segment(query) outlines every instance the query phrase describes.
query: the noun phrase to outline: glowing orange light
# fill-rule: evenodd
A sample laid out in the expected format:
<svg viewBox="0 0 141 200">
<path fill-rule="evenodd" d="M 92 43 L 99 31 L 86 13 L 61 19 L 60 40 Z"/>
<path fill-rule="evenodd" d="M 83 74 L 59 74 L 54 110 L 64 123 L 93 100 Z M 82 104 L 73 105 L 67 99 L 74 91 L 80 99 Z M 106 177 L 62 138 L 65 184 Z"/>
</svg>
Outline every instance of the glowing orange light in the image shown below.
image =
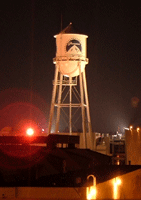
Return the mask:
<svg viewBox="0 0 141 200">
<path fill-rule="evenodd" d="M 34 134 L 34 130 L 32 128 L 28 128 L 26 132 L 28 134 L 26 135 L 32 136 Z"/>
<path fill-rule="evenodd" d="M 121 185 L 121 179 L 117 178 L 115 178 L 114 181 L 114 199 L 117 199 L 118 197 L 118 186 Z"/>
<path fill-rule="evenodd" d="M 121 181 L 118 177 L 115 182 L 115 184 L 120 185 L 121 183 Z"/>
<path fill-rule="evenodd" d="M 137 129 L 137 132 L 141 131 L 140 130 L 139 126 Z"/>
<path fill-rule="evenodd" d="M 130 131 L 133 129 L 133 126 L 131 126 L 129 127 Z"/>
<path fill-rule="evenodd" d="M 95 199 L 96 199 L 96 188 L 93 186 L 89 187 L 91 188 L 87 188 L 87 198 L 88 200 Z"/>
</svg>

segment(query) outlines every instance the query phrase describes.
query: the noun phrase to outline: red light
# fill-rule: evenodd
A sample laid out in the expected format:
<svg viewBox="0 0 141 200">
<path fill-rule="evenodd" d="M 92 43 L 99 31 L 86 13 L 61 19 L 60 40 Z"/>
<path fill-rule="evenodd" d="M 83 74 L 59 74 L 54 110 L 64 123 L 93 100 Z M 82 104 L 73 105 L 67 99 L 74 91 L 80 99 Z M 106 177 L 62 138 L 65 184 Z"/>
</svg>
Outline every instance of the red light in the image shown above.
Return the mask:
<svg viewBox="0 0 141 200">
<path fill-rule="evenodd" d="M 26 132 L 28 134 L 26 135 L 32 136 L 34 134 L 34 130 L 32 128 L 28 128 Z"/>
</svg>

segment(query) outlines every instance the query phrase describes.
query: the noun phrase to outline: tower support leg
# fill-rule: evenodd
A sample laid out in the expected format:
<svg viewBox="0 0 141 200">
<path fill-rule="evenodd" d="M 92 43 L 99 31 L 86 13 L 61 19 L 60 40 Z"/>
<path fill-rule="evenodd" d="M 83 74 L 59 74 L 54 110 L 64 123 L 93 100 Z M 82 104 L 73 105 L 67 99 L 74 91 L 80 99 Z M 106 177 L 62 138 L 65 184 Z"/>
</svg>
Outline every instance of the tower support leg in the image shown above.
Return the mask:
<svg viewBox="0 0 141 200">
<path fill-rule="evenodd" d="M 58 99 L 57 106 L 57 113 L 56 122 L 55 133 L 58 133 L 59 129 L 59 123 L 60 117 L 60 113 L 61 105 L 60 107 L 61 102 L 62 90 L 62 85 L 63 75 L 60 73 L 59 87 Z"/>
<path fill-rule="evenodd" d="M 49 127 L 49 133 L 50 135 L 51 131 L 53 116 L 54 112 L 55 100 L 57 88 L 58 73 L 58 66 L 56 65 L 55 73 L 54 78 L 54 82 L 52 94 L 52 98 L 50 112 Z"/>
<path fill-rule="evenodd" d="M 81 107 L 81 114 L 80 112 L 81 117 L 82 129 L 82 147 L 85 148 L 95 149 L 95 139 L 93 144 L 93 142 L 92 131 L 90 113 L 88 96 L 85 69 L 82 71 L 81 67 L 81 63 L 79 60 L 78 64 L 79 74 L 79 81 L 74 81 L 73 77 L 69 76 L 70 77 L 67 77 L 60 72 L 59 71 L 59 65 L 57 64 L 56 66 L 54 78 L 54 82 L 52 96 L 51 107 L 50 111 L 49 128 L 49 135 L 51 132 L 51 127 L 52 129 L 54 118 L 55 120 L 55 128 L 54 132 L 57 134 L 60 128 L 60 122 L 63 118 L 64 116 L 64 122 L 66 122 L 68 130 L 67 131 L 69 135 L 72 135 L 75 127 L 75 117 L 73 116 L 77 116 L 75 111 L 78 111 Z M 64 124 L 64 129 L 61 129 L 66 131 L 65 126 Z M 65 113 L 66 109 L 68 111 Z M 78 124 L 79 126 L 79 121 Z"/>
<path fill-rule="evenodd" d="M 86 134 L 86 130 L 85 115 L 84 100 L 83 84 L 83 79 L 81 78 L 83 78 L 81 70 L 81 65 L 79 62 L 79 73 L 80 85 L 80 89 L 81 103 L 82 117 L 82 122 L 83 136 L 83 140 L 84 148 L 87 148 Z"/>
<path fill-rule="evenodd" d="M 95 145 L 94 146 L 95 142 L 95 138 L 94 140 L 94 144 L 93 145 L 92 133 L 91 120 L 90 115 L 89 102 L 88 98 L 87 85 L 86 79 L 85 68 L 83 72 L 83 76 L 84 90 L 86 105 L 86 109 L 87 117 L 88 127 L 88 131 L 90 142 L 90 148 L 93 149 Z"/>
</svg>

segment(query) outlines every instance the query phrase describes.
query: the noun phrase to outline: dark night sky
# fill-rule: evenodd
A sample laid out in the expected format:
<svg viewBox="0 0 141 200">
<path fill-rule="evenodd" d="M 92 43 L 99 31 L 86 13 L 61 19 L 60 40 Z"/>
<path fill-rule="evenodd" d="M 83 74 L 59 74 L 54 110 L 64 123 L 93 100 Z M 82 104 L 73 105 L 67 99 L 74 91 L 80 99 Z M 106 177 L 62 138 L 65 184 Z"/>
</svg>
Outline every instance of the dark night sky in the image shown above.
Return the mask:
<svg viewBox="0 0 141 200">
<path fill-rule="evenodd" d="M 10 126 L 14 123 L 13 116 L 18 115 L 14 109 L 13 114 L 10 106 L 17 102 L 22 106 L 21 102 L 27 103 L 32 102 L 40 111 L 40 116 L 39 123 L 45 126 L 45 120 L 48 123 L 49 112 L 52 92 L 52 81 L 54 77 L 54 71 L 55 67 L 52 60 L 55 55 L 56 49 L 54 35 L 60 32 L 61 28 L 61 12 L 62 14 L 62 28 L 64 28 L 71 22 L 82 33 L 88 35 L 88 57 L 90 61 L 86 68 L 87 80 L 91 115 L 93 131 L 104 132 L 116 131 L 118 126 L 122 129 L 132 123 L 141 123 L 141 102 L 134 106 L 132 105 L 131 100 L 134 96 L 141 100 L 141 68 L 141 7 L 139 1 L 130 1 L 119 0 L 113 1 L 105 0 L 81 1 L 77 0 L 65 1 L 29 0 L 13 1 L 1 1 L 0 10 L 0 88 L 0 102 L 1 116 L 0 129 L 6 126 Z M 46 120 L 41 119 L 43 114 Z M 30 90 L 34 91 L 31 96 Z M 9 105 L 8 114 L 6 113 Z"/>
</svg>

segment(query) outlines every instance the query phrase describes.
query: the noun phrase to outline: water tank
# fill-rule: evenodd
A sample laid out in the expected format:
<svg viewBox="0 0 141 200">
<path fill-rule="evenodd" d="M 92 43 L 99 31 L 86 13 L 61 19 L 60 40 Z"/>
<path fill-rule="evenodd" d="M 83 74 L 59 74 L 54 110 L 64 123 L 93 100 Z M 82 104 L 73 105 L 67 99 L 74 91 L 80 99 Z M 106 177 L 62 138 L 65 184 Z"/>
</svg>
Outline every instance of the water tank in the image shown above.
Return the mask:
<svg viewBox="0 0 141 200">
<path fill-rule="evenodd" d="M 58 66 L 59 70 L 63 75 L 68 76 L 74 77 L 79 75 L 79 65 L 82 73 L 84 69 L 86 64 L 88 63 L 88 58 L 86 58 L 87 54 L 87 43 L 86 45 L 87 39 L 87 35 L 80 34 L 75 32 L 72 26 L 72 23 L 70 23 L 68 27 L 67 27 L 62 31 L 58 34 L 54 36 L 56 39 L 56 48 L 57 48 L 56 52 L 56 56 L 54 59 L 54 64 L 56 64 Z"/>
</svg>

